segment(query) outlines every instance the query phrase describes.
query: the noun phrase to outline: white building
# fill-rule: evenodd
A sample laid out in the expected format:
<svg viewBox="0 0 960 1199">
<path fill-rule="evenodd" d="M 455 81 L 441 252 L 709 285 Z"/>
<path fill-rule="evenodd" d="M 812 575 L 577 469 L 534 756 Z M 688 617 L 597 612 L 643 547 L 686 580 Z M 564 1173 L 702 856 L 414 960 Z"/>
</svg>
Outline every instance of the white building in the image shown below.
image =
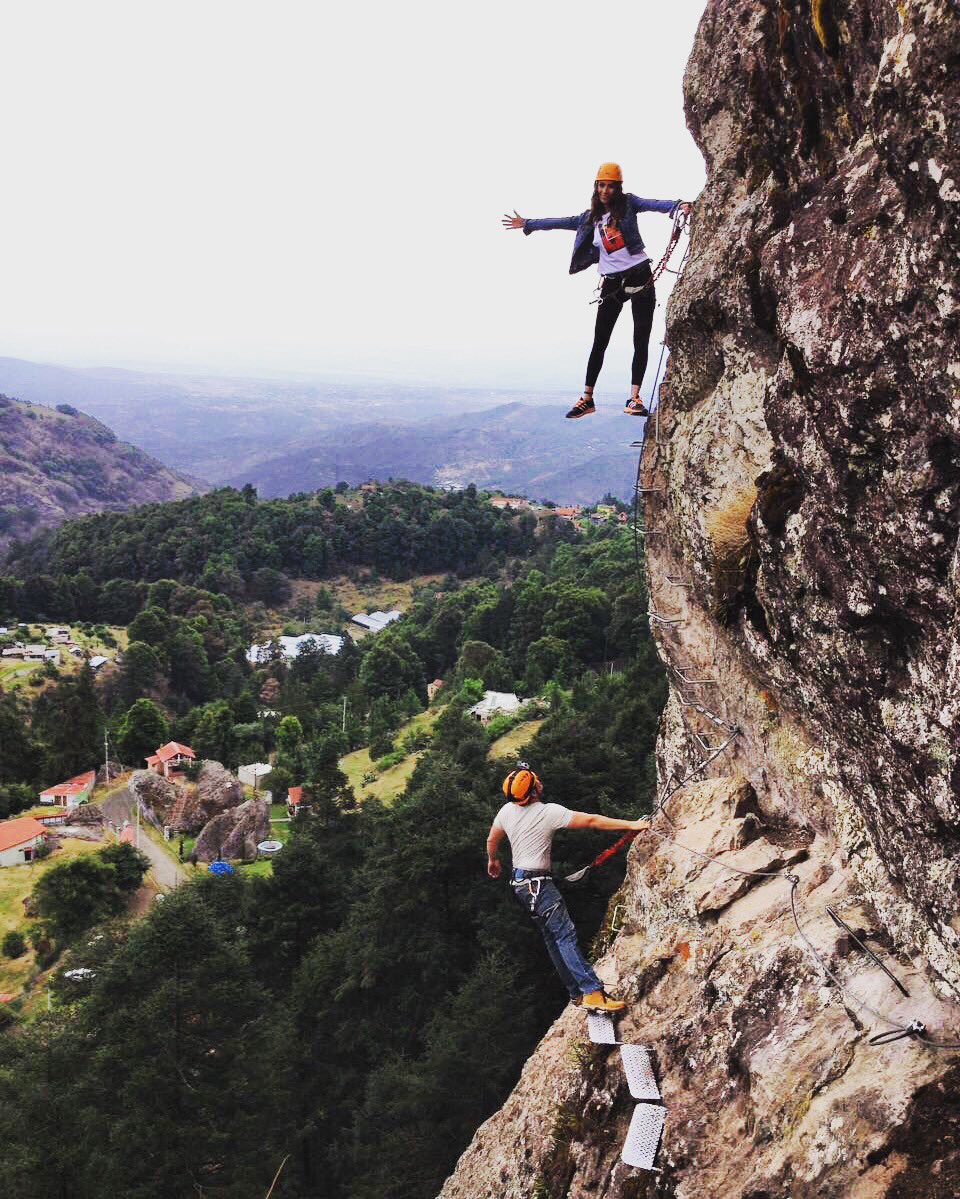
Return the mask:
<svg viewBox="0 0 960 1199">
<path fill-rule="evenodd" d="M 42 843 L 47 835 L 42 825 L 34 819 L 27 816 L 0 823 L 0 867 L 20 865 L 33 860 L 38 846 Z"/>
<path fill-rule="evenodd" d="M 501 714 L 514 715 L 526 702 L 513 693 L 501 693 L 493 691 L 485 691 L 483 699 L 479 703 L 468 709 L 468 713 L 483 724 L 487 725 L 495 715 Z"/>
<path fill-rule="evenodd" d="M 352 622 L 371 631 L 378 632 L 401 617 L 402 613 L 394 609 L 388 612 L 376 611 L 370 614 L 362 613 L 357 614 L 352 617 Z"/>
<path fill-rule="evenodd" d="M 237 773 L 240 782 L 257 790 L 261 789 L 261 782 L 272 770 L 270 763 L 257 763 L 239 766 Z"/>
<path fill-rule="evenodd" d="M 281 636 L 267 642 L 251 646 L 246 655 L 247 659 L 253 666 L 270 660 L 274 644 L 278 645 L 283 656 L 288 659 L 296 658 L 306 644 L 316 645 L 324 654 L 338 655 L 343 646 L 343 637 L 337 635 L 308 633 L 297 637 Z"/>
</svg>

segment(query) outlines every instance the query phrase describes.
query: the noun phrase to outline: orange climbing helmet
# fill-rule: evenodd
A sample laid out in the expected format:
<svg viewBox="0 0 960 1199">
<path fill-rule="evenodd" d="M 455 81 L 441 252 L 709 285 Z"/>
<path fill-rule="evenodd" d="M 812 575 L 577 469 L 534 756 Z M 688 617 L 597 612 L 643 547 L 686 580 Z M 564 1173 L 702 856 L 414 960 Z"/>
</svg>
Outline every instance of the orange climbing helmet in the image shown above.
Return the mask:
<svg viewBox="0 0 960 1199">
<path fill-rule="evenodd" d="M 596 175 L 596 182 L 618 182 L 622 184 L 623 180 L 622 171 L 619 164 L 611 162 L 601 163 Z"/>
<path fill-rule="evenodd" d="M 504 794 L 508 800 L 523 802 L 542 793 L 543 787 L 541 780 L 525 763 L 520 763 L 517 769 L 513 771 L 504 779 L 502 787 Z"/>
</svg>

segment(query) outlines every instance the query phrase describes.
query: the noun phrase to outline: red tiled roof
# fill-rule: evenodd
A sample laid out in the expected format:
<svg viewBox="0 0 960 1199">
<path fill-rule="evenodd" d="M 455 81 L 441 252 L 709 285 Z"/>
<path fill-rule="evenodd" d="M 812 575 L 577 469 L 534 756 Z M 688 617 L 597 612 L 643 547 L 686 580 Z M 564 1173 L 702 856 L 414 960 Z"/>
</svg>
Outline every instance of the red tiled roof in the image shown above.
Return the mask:
<svg viewBox="0 0 960 1199">
<path fill-rule="evenodd" d="M 128 825 L 121 831 L 119 839 L 121 843 L 135 844 L 136 838 L 136 833 L 134 825 Z"/>
<path fill-rule="evenodd" d="M 39 835 L 46 836 L 44 828 L 37 820 L 29 817 L 22 817 L 0 824 L 0 852 L 16 847 L 33 840 Z"/>
<path fill-rule="evenodd" d="M 148 766 L 153 766 L 159 763 L 161 759 L 155 754 L 147 757 L 146 762 Z"/>
<path fill-rule="evenodd" d="M 299 805 L 302 801 L 302 786 L 298 786 L 288 788 L 288 802 L 293 806 Z"/>
<path fill-rule="evenodd" d="M 195 752 L 189 747 L 173 741 L 157 749 L 156 754 L 157 759 L 162 762 L 166 762 L 179 755 L 187 756 L 192 759 L 196 757 Z"/>
<path fill-rule="evenodd" d="M 43 791 L 40 795 L 65 796 L 75 795 L 87 790 L 95 782 L 96 772 L 92 770 L 75 777 L 63 783 L 58 784 Z"/>
</svg>

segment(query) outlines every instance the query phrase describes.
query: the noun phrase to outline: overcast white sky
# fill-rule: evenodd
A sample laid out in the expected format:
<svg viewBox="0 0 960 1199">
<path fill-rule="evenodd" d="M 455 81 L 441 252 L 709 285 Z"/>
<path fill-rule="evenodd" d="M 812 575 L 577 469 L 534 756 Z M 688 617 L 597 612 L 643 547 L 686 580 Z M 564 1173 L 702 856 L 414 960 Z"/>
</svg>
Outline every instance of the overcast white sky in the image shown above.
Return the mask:
<svg viewBox="0 0 960 1199">
<path fill-rule="evenodd" d="M 300 0 L 50 0 L 0 6 L 4 248 L 0 289 L 0 354 L 51 362 L 265 373 L 364 374 L 492 387 L 579 390 L 592 334 L 594 272 L 568 276 L 573 234 L 503 232 L 499 216 L 514 207 L 524 216 L 567 215 L 586 208 L 597 164 L 610 158 L 623 164 L 626 189 L 659 199 L 694 198 L 703 183 L 703 162 L 683 123 L 682 75 L 705 1 L 570 3 L 545 0 L 457 5 L 430 0 L 340 5 Z M 629 316 L 624 313 L 598 389 L 622 391 L 629 377 Z M 667 217 L 641 216 L 641 229 L 655 258 L 670 232 Z"/>
</svg>

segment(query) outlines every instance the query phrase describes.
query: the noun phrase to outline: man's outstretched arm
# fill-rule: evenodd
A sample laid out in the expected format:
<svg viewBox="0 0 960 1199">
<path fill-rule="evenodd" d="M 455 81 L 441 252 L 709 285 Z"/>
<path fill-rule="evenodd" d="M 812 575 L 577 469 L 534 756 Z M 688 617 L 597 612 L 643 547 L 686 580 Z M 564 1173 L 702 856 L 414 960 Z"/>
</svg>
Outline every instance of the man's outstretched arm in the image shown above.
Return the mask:
<svg viewBox="0 0 960 1199">
<path fill-rule="evenodd" d="M 502 867 L 497 855 L 498 849 L 505 835 L 505 830 L 492 823 L 488 836 L 486 844 L 488 859 L 487 872 L 490 877 L 495 879 L 500 877 Z"/>
<path fill-rule="evenodd" d="M 633 831 L 641 832 L 650 829 L 650 821 L 645 819 L 627 820 L 611 818 L 598 814 L 579 812 L 574 812 L 570 821 L 566 827 L 570 829 L 583 828 L 595 828 L 599 829 Z"/>
</svg>

